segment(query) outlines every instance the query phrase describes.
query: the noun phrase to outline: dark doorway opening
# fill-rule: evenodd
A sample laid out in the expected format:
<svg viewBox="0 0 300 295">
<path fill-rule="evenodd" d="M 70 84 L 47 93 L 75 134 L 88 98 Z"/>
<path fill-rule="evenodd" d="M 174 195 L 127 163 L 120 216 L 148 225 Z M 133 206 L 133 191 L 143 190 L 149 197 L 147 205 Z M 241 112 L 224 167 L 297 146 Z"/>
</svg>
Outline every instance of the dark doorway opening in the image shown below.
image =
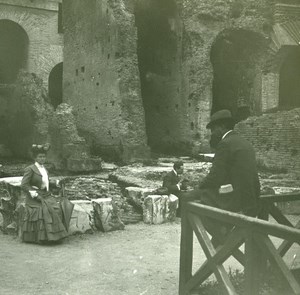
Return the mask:
<svg viewBox="0 0 300 295">
<path fill-rule="evenodd" d="M 179 81 L 180 77 L 180 56 L 178 46 L 178 41 L 180 29 L 180 21 L 176 5 L 174 0 L 142 0 L 136 2 L 135 11 L 135 17 L 138 35 L 138 41 L 137 48 L 143 103 L 145 113 L 146 129 L 148 144 L 151 147 L 152 151 L 172 153 L 175 147 L 180 127 L 179 120 L 181 114 L 180 105 Z"/>
<path fill-rule="evenodd" d="M 63 89 L 63 64 L 62 62 L 58 64 L 51 70 L 49 77 L 48 84 L 50 101 L 54 108 L 56 109 L 58 105 L 62 103 Z"/>
<path fill-rule="evenodd" d="M 212 108 L 211 112 L 213 113 L 221 109 L 229 109 L 238 122 L 250 116 L 254 107 L 253 91 L 255 77 L 259 69 L 261 54 L 263 51 L 262 47 L 266 45 L 262 37 L 256 33 L 244 30 L 235 30 L 233 31 L 225 31 L 220 34 L 213 45 L 211 51 L 211 60 L 213 67 L 214 76 L 212 90 L 213 95 Z"/>
<path fill-rule="evenodd" d="M 295 47 L 290 50 L 290 52 L 287 57 L 283 63 L 280 70 L 279 96 L 279 107 L 282 109 L 288 109 L 293 108 L 300 107 L 300 47 Z"/>
</svg>

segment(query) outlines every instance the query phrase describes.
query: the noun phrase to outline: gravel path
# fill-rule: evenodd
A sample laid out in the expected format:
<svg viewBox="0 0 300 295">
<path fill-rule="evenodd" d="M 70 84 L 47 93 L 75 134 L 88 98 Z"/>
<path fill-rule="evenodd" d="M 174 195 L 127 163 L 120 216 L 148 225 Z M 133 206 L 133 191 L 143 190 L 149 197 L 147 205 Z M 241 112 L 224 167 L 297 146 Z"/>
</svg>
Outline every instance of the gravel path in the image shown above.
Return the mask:
<svg viewBox="0 0 300 295">
<path fill-rule="evenodd" d="M 146 225 L 142 223 L 126 226 L 125 230 L 108 233 L 100 233 L 72 236 L 66 239 L 63 243 L 56 245 L 40 245 L 21 243 L 16 237 L 0 234 L 0 294 L 13 295 L 80 295 L 128 295 L 178 295 L 180 238 L 180 220 L 173 223 L 154 226 Z M 200 265 L 206 259 L 196 240 L 194 247 L 196 266 Z M 226 268 L 243 269 L 233 258 L 226 262 Z M 299 248 L 293 248 L 287 258 L 290 264 L 295 253 L 300 253 Z M 298 256 L 293 263 L 298 265 Z"/>
</svg>

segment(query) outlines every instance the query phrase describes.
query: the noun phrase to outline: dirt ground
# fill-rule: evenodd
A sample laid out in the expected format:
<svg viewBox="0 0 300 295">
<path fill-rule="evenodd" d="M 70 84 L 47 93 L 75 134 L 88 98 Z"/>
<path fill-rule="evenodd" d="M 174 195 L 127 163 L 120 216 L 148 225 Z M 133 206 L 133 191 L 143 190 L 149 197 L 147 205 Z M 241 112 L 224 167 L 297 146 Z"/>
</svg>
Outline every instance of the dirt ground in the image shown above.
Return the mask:
<svg viewBox="0 0 300 295">
<path fill-rule="evenodd" d="M 142 224 L 128 225 L 125 230 L 108 233 L 100 233 L 72 236 L 66 239 L 61 245 L 38 245 L 22 243 L 16 238 L 11 236 L 0 234 L 0 294 L 6 294 L 10 295 L 17 294 L 31 295 L 38 294 L 61 294 L 68 295 L 79 294 L 116 295 L 122 294 L 143 295 L 174 294 L 178 294 L 179 253 L 180 245 L 180 223 L 176 223 L 153 226 Z"/>
<path fill-rule="evenodd" d="M 67 295 L 97 295 L 173 295 L 178 294 L 180 240 L 180 218 L 173 223 L 158 225 L 147 225 L 142 223 L 126 226 L 125 230 L 108 233 L 99 233 L 80 235 L 68 237 L 63 243 L 56 245 L 39 245 L 22 243 L 15 237 L 0 233 L 0 294 L 13 295 L 58 295 L 62 294 Z M 196 241 L 194 247 L 196 266 L 204 262 L 205 256 Z M 234 269 L 242 267 L 233 259 L 228 261 L 227 267 Z M 289 255 L 290 261 L 294 252 Z"/>
</svg>

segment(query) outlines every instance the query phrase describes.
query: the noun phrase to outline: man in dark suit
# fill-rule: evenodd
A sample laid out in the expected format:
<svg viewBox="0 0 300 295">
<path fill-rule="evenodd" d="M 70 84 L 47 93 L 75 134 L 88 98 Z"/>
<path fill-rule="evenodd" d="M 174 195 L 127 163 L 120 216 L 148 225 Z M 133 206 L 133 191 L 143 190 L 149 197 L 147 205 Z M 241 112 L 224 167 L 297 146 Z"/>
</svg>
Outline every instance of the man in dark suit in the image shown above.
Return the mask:
<svg viewBox="0 0 300 295">
<path fill-rule="evenodd" d="M 242 213 L 249 216 L 255 216 L 258 214 L 259 206 L 260 184 L 256 164 L 255 152 L 251 144 L 240 136 L 233 130 L 234 126 L 234 122 L 230 110 L 220 110 L 213 114 L 210 121 L 206 127 L 211 130 L 211 142 L 215 150 L 215 155 L 210 172 L 199 185 L 199 189 L 192 192 L 186 199 L 200 199 L 201 203 L 222 209 Z"/>
<path fill-rule="evenodd" d="M 179 195 L 177 194 L 183 189 L 185 189 L 181 180 L 180 179 L 180 175 L 184 174 L 183 173 L 183 162 L 181 161 L 176 161 L 173 165 L 173 170 L 166 174 L 163 179 L 163 187 L 167 188 L 169 194 Z"/>
<path fill-rule="evenodd" d="M 181 161 L 176 161 L 173 166 L 173 170 L 166 174 L 163 179 L 163 183 L 162 187 L 167 189 L 167 194 L 172 194 L 177 196 L 179 200 L 179 205 L 177 211 L 177 216 L 180 216 L 181 204 L 181 191 L 186 190 L 187 188 L 187 182 L 185 179 L 183 180 L 180 179 L 180 175 L 184 174 L 183 173 L 183 162 Z"/>
</svg>

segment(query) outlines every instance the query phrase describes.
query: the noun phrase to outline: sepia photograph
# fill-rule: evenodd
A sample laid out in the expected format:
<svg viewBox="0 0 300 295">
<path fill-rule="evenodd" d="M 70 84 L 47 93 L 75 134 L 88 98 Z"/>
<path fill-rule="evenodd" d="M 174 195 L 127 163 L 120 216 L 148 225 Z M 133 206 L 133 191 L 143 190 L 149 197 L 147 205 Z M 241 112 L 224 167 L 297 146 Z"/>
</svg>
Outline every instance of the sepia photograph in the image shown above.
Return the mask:
<svg viewBox="0 0 300 295">
<path fill-rule="evenodd" d="M 300 0 L 0 0 L 0 295 L 300 295 Z"/>
</svg>

